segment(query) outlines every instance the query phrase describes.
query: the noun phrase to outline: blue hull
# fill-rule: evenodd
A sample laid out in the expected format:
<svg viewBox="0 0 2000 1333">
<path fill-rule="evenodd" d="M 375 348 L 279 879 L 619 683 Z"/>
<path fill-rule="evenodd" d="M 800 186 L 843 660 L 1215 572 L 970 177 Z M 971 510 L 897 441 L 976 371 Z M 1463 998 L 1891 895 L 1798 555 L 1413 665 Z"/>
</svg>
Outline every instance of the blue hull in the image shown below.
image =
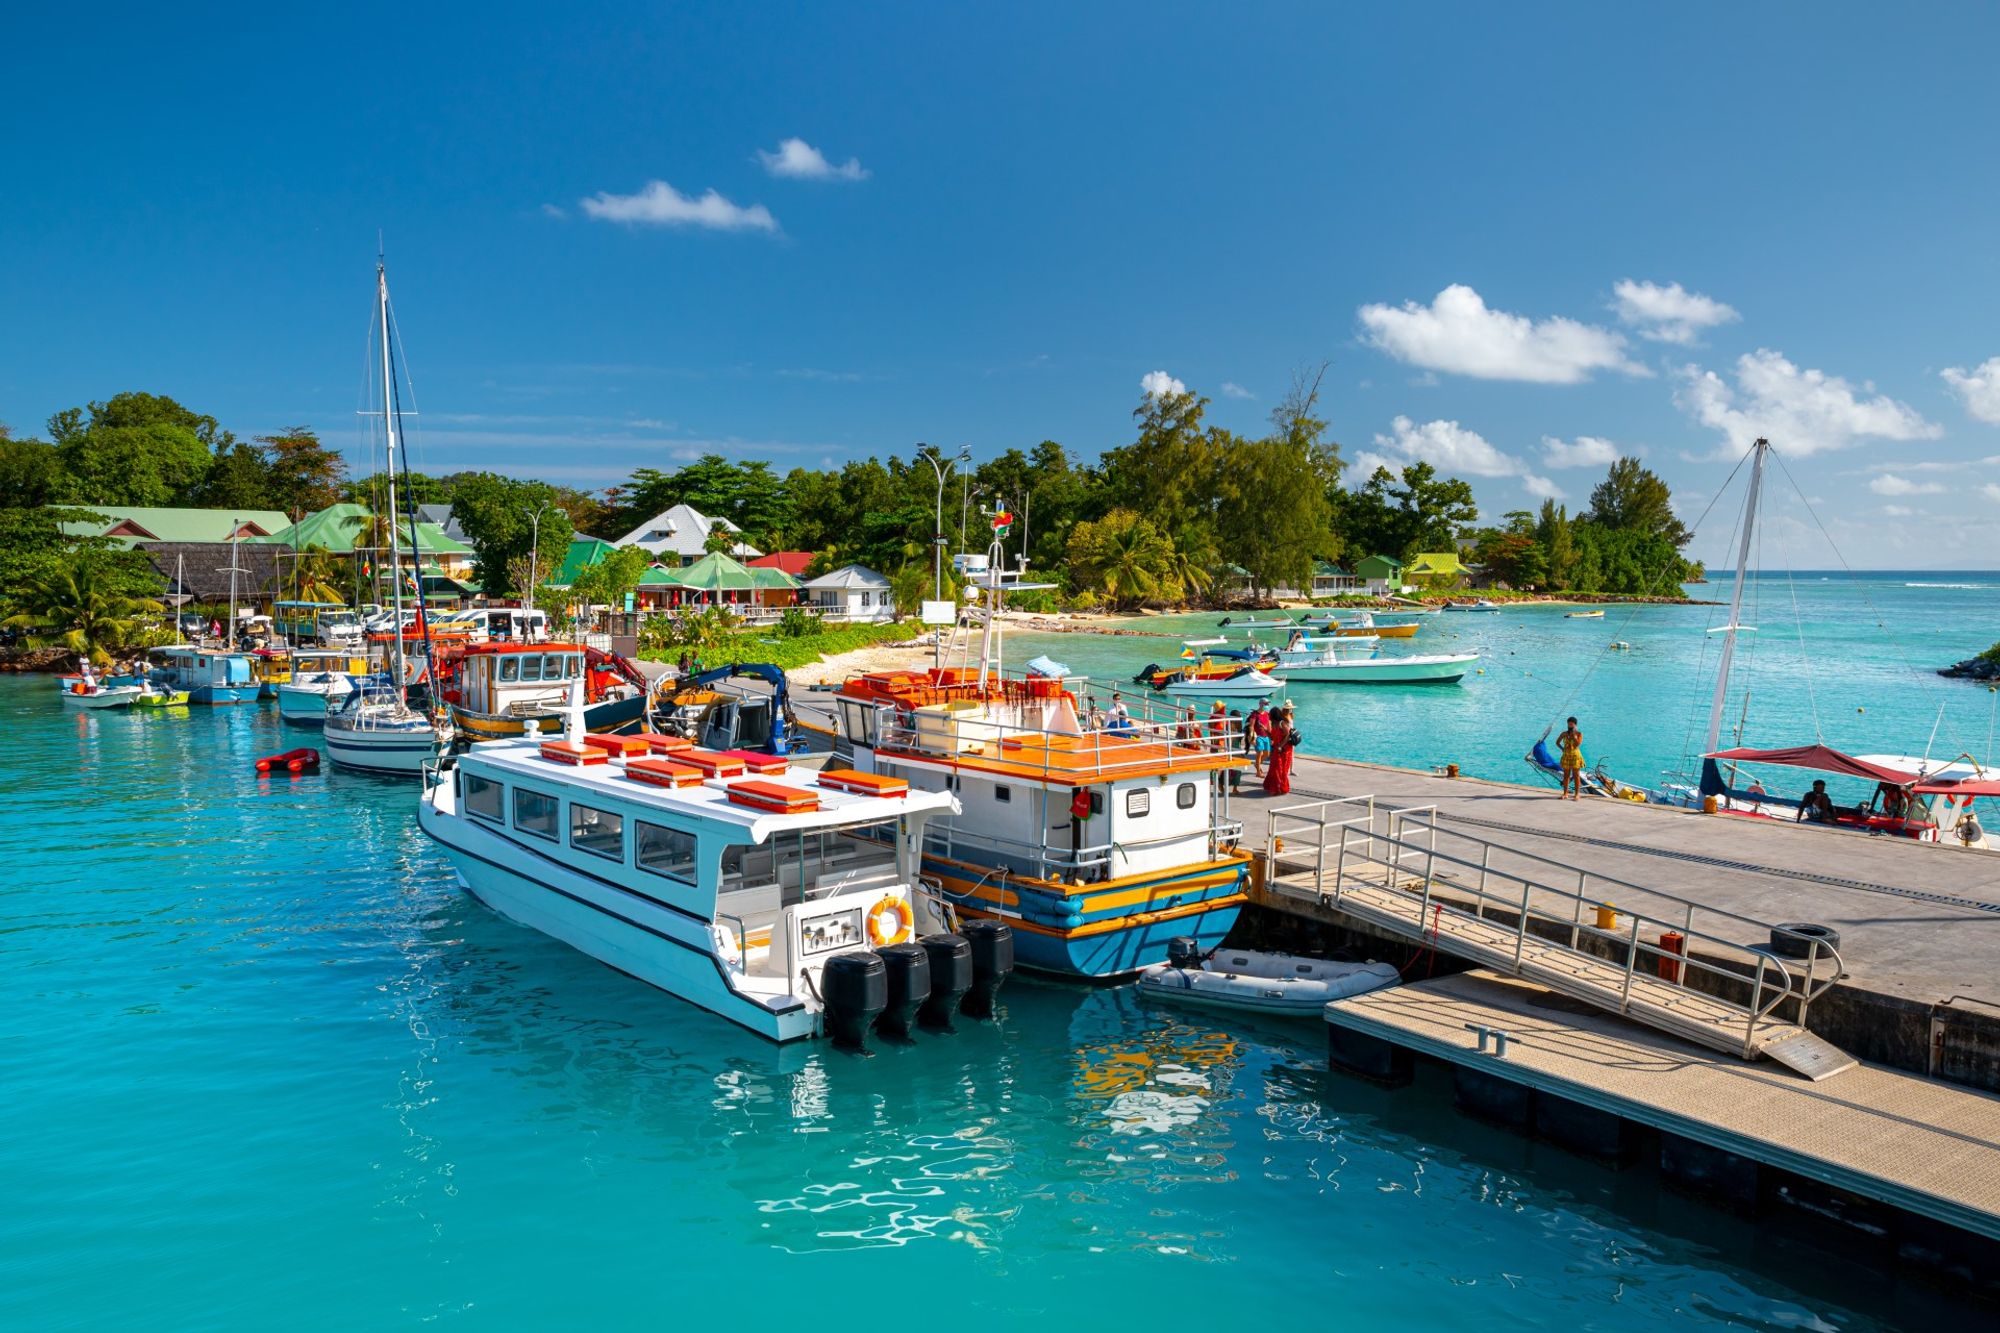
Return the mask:
<svg viewBox="0 0 2000 1333">
<path fill-rule="evenodd" d="M 253 684 L 238 686 L 202 685 L 191 688 L 189 692 L 191 703 L 207 705 L 221 705 L 256 702 L 260 696 L 261 685 Z"/>
<path fill-rule="evenodd" d="M 1105 978 L 1129 974 L 1166 960 L 1168 940 L 1183 936 L 1193 937 L 1203 952 L 1220 946 L 1241 913 L 1240 903 L 1203 912 L 1089 936 L 1054 936 L 1017 928 L 1013 937 L 1017 964 L 1040 971 L 1076 977 Z M 973 909 L 960 909 L 967 918 L 986 915 Z"/>
</svg>

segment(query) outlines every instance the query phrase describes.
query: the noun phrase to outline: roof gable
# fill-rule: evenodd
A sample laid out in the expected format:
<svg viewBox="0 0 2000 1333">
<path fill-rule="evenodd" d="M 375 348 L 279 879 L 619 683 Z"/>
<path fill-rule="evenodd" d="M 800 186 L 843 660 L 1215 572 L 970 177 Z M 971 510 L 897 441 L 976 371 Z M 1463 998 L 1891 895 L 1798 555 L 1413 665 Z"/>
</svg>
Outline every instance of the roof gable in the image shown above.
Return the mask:
<svg viewBox="0 0 2000 1333">
<path fill-rule="evenodd" d="M 892 581 L 883 574 L 856 564 L 848 564 L 804 583 L 805 588 L 815 590 L 866 589 L 887 588 Z"/>
</svg>

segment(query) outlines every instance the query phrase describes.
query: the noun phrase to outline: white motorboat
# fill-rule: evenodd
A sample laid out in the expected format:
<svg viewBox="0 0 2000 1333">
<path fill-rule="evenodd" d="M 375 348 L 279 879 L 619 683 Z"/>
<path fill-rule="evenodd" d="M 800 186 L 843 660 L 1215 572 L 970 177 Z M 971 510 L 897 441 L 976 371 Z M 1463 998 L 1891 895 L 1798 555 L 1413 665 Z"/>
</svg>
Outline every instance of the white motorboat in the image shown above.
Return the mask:
<svg viewBox="0 0 2000 1333">
<path fill-rule="evenodd" d="M 585 735 L 579 686 L 563 739 L 532 736 L 481 743 L 428 777 L 419 810 L 420 827 L 440 844 L 472 896 L 511 919 L 776 1042 L 826 1035 L 858 1044 L 870 1028 L 905 1034 L 914 1016 L 941 1023 L 955 1011 L 983 1017 L 1012 963 L 1012 929 L 997 921 L 974 921 L 954 935 L 945 908 L 921 888 L 923 840 L 929 820 L 961 809 L 954 793 L 846 769 L 794 769 L 787 758 L 712 751 L 652 733 L 626 738 Z"/>
<path fill-rule="evenodd" d="M 66 708 L 92 710 L 130 707 L 143 693 L 143 687 L 135 684 L 105 685 L 80 681 L 63 689 L 61 696 Z"/>
<path fill-rule="evenodd" d="M 1193 696 L 1223 698 L 1261 698 L 1281 690 L 1285 683 L 1252 666 L 1246 666 L 1226 675 L 1200 674 L 1196 672 L 1177 673 L 1159 687 L 1161 692 L 1170 696 Z"/>
<path fill-rule="evenodd" d="M 281 719 L 289 723 L 304 725 L 319 725 L 355 692 L 356 686 L 352 677 L 344 672 L 317 670 L 299 670 L 295 668 L 292 680 L 277 686 L 276 692 Z"/>
<path fill-rule="evenodd" d="M 1385 962 L 1346 962 L 1300 957 L 1288 954 L 1220 948 L 1203 957 L 1191 941 L 1170 941 L 1170 961 L 1144 969 L 1137 980 L 1142 994 L 1239 1011 L 1284 1016 L 1317 1018 L 1327 1003 L 1396 985 L 1402 980 L 1397 968 Z"/>
<path fill-rule="evenodd" d="M 1327 651 L 1309 660 L 1287 662 L 1284 654 L 1272 671 L 1286 683 L 1419 684 L 1449 684 L 1461 680 L 1479 659 L 1477 654 L 1439 654 L 1390 657 L 1378 656 L 1347 658 Z"/>
<path fill-rule="evenodd" d="M 1447 612 L 1498 612 L 1502 609 L 1500 605 L 1488 599 L 1477 599 L 1477 600 L 1462 602 L 1452 601 L 1445 603 L 1442 609 Z"/>
</svg>

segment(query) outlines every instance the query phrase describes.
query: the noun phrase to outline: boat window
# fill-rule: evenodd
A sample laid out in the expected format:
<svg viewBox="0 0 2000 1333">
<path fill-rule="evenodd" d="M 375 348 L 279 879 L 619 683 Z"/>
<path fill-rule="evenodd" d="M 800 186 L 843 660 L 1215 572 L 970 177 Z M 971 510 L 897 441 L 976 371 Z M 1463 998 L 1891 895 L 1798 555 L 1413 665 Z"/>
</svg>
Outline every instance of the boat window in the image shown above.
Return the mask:
<svg viewBox="0 0 2000 1333">
<path fill-rule="evenodd" d="M 1179 783 L 1176 793 L 1176 804 L 1179 809 L 1193 809 L 1197 802 L 1197 789 L 1195 783 Z"/>
<path fill-rule="evenodd" d="M 1003 803 L 1011 803 L 1011 788 L 1005 785 L 997 785 L 994 789 L 994 797 L 996 801 Z"/>
<path fill-rule="evenodd" d="M 1137 818 L 1146 816 L 1150 810 L 1150 790 L 1143 788 L 1129 789 L 1126 795 L 1126 817 Z"/>
<path fill-rule="evenodd" d="M 636 856 L 638 867 L 653 873 L 674 878 L 692 884 L 696 878 L 696 840 L 693 834 L 639 821 L 636 836 L 637 847 Z"/>
<path fill-rule="evenodd" d="M 498 680 L 505 682 L 518 680 L 518 660 L 510 656 L 498 660 Z"/>
<path fill-rule="evenodd" d="M 623 862 L 623 818 L 620 814 L 572 803 L 570 809 L 570 839 L 572 847 Z"/>
<path fill-rule="evenodd" d="M 470 774 L 462 774 L 465 811 L 470 814 L 497 822 L 504 819 L 503 807 L 504 791 L 503 784 L 489 779 Z"/>
<path fill-rule="evenodd" d="M 514 825 L 520 831 L 552 840 L 558 838 L 557 823 L 559 802 L 556 797 L 535 791 L 516 788 L 514 800 Z"/>
<path fill-rule="evenodd" d="M 545 657 L 544 680 L 567 680 L 575 674 L 570 669 L 570 659 L 567 655 L 553 654 Z"/>
<path fill-rule="evenodd" d="M 539 655 L 526 655 L 520 657 L 521 667 L 521 680 L 525 682 L 539 681 L 541 679 L 542 659 Z"/>
</svg>

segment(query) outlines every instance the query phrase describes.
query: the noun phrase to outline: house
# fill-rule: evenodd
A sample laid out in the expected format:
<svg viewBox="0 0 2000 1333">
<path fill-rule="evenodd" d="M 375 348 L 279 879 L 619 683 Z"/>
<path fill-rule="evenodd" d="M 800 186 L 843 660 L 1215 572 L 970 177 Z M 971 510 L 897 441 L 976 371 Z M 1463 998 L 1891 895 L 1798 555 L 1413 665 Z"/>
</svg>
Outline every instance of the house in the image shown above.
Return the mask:
<svg viewBox="0 0 2000 1333">
<path fill-rule="evenodd" d="M 802 578 L 817 553 L 804 551 L 780 551 L 765 554 L 743 562 L 752 569 L 777 569 L 795 580 Z"/>
<path fill-rule="evenodd" d="M 1399 591 L 1403 584 L 1403 567 L 1397 560 L 1376 553 L 1354 562 L 1354 576 L 1363 590 L 1374 596 L 1390 596 Z"/>
<path fill-rule="evenodd" d="M 1404 569 L 1404 575 L 1410 582 L 1429 587 L 1455 587 L 1465 580 L 1468 571 L 1456 552 L 1418 553 Z"/>
<path fill-rule="evenodd" d="M 858 565 L 849 564 L 802 584 L 810 608 L 825 619 L 853 623 L 882 623 L 893 619 L 895 610 L 890 579 L 885 575 Z"/>
<path fill-rule="evenodd" d="M 723 606 L 739 611 L 757 603 L 759 585 L 756 573 L 728 556 L 718 552 L 707 554 L 693 564 L 685 566 L 653 565 L 641 576 L 636 590 L 639 608 L 644 609 Z"/>
<path fill-rule="evenodd" d="M 1354 573 L 1334 563 L 1322 560 L 1314 562 L 1311 595 L 1314 599 L 1333 597 L 1355 593 L 1362 589 L 1362 580 Z"/>
<path fill-rule="evenodd" d="M 440 529 L 445 536 L 462 543 L 468 543 L 469 539 L 454 516 L 451 504 L 424 504 L 416 506 L 417 516 L 420 522 L 434 525 Z"/>
<path fill-rule="evenodd" d="M 61 526 L 67 536 L 104 538 L 127 550 L 143 543 L 189 544 L 266 539 L 292 524 L 289 517 L 280 511 L 80 505 L 105 521 L 65 522 Z"/>
<path fill-rule="evenodd" d="M 387 556 L 389 537 L 368 507 L 357 503 L 334 504 L 283 528 L 264 540 L 302 551 L 315 547 L 372 564 L 375 555 Z M 438 565 L 450 579 L 461 581 L 472 578 L 475 552 L 468 544 L 448 536 L 439 525 L 419 519 L 415 526 L 416 543 L 424 561 Z M 410 548 L 411 531 L 406 519 L 398 534 L 404 564 L 416 562 Z"/>
<path fill-rule="evenodd" d="M 707 542 L 717 523 L 727 532 L 741 536 L 741 528 L 726 519 L 710 519 L 687 504 L 678 504 L 641 524 L 615 542 L 616 546 L 638 545 L 644 548 L 661 564 L 693 565 L 708 553 Z M 740 540 L 733 543 L 728 553 L 738 559 L 760 556 L 757 549 Z"/>
</svg>

